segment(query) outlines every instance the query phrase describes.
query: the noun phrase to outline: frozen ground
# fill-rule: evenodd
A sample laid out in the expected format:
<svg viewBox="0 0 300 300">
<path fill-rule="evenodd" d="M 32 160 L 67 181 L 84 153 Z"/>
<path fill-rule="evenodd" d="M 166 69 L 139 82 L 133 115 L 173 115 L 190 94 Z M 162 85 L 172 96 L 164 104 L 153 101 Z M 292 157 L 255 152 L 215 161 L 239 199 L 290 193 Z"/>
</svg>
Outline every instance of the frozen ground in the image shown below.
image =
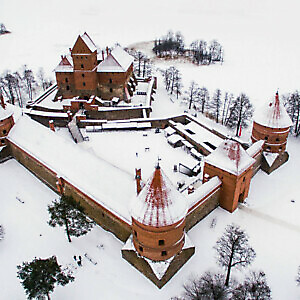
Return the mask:
<svg viewBox="0 0 300 300">
<path fill-rule="evenodd" d="M 188 43 L 195 39 L 218 40 L 225 48 L 225 64 L 199 68 L 185 63 L 180 65 L 186 90 L 192 79 L 212 92 L 217 88 L 237 94 L 244 91 L 256 106 L 273 96 L 278 87 L 280 94 L 299 89 L 299 77 L 300 61 L 298 57 L 300 38 L 298 31 L 300 22 L 298 16 L 300 4 L 298 0 L 264 0 L 258 1 L 242 0 L 213 0 L 185 1 L 177 0 L 164 2 L 156 0 L 150 2 L 135 0 L 130 2 L 115 0 L 109 2 L 92 0 L 83 1 L 63 1 L 55 0 L 42 3 L 36 0 L 21 1 L 13 0 L 1 0 L 0 5 L 0 19 L 12 33 L 0 37 L 1 74 L 6 68 L 14 71 L 24 64 L 36 70 L 42 66 L 49 75 L 56 66 L 60 58 L 75 42 L 77 35 L 87 31 L 100 48 L 119 42 L 124 46 L 140 41 L 148 41 L 165 34 L 168 29 L 180 30 Z M 300 289 L 294 282 L 300 260 L 299 181 L 299 140 L 290 138 L 288 146 L 290 161 L 270 175 L 259 172 L 253 180 L 246 208 L 240 209 L 233 214 L 217 209 L 188 234 L 196 247 L 196 254 L 162 290 L 158 290 L 154 285 L 121 258 L 122 243 L 99 227 L 95 228 L 86 236 L 68 243 L 62 229 L 52 229 L 47 224 L 47 206 L 57 195 L 40 182 L 21 166 L 12 160 L 0 165 L 1 198 L 0 222 L 4 227 L 6 232 L 4 240 L 0 242 L 0 263 L 1 299 L 25 299 L 25 294 L 16 276 L 16 265 L 36 257 L 47 257 L 56 253 L 59 263 L 74 265 L 73 256 L 87 253 L 97 262 L 97 266 L 84 259 L 82 268 L 75 270 L 76 281 L 65 287 L 55 289 L 52 299 L 63 299 L 160 299 L 164 300 L 181 293 L 183 284 L 191 274 L 200 274 L 207 270 L 216 268 L 212 247 L 228 223 L 236 222 L 246 229 L 250 236 L 250 242 L 258 254 L 252 268 L 265 270 L 275 300 L 300 299 Z M 164 101 L 154 102 L 154 117 L 176 114 L 185 110 L 177 103 L 172 103 L 161 89 Z M 216 217 L 216 227 L 209 227 Z M 19 202 L 17 197 L 26 203 Z"/>
<path fill-rule="evenodd" d="M 269 176 L 260 171 L 253 180 L 246 208 L 240 208 L 232 215 L 219 208 L 217 209 L 188 233 L 196 248 L 196 253 L 192 258 L 162 290 L 158 290 L 154 285 L 121 258 L 120 250 L 124 244 L 97 226 L 86 236 L 79 239 L 74 238 L 72 244 L 68 243 L 62 228 L 50 228 L 47 224 L 48 217 L 47 205 L 58 196 L 44 185 L 23 167 L 13 160 L 0 165 L 1 203 L 0 220 L 5 229 L 5 238 L 0 243 L 1 252 L 0 259 L 1 268 L 0 281 L 4 283 L 1 293 L 1 299 L 25 299 L 24 291 L 16 277 L 16 265 L 36 257 L 46 257 L 56 254 L 60 263 L 73 269 L 76 280 L 64 288 L 59 287 L 55 290 L 52 299 L 117 299 L 170 299 L 170 297 L 181 293 L 183 284 L 191 274 L 200 274 L 209 269 L 217 270 L 214 257 L 213 246 L 227 224 L 234 222 L 245 228 L 250 236 L 250 242 L 258 254 L 252 269 L 263 269 L 266 273 L 274 299 L 296 299 L 300 297 L 300 291 L 295 282 L 295 278 L 300 260 L 299 246 L 300 242 L 300 229 L 299 212 L 300 198 L 295 187 L 298 183 L 297 171 L 300 164 L 300 159 L 297 155 L 300 141 L 291 138 L 288 148 L 291 156 L 290 161 L 280 169 Z M 98 265 L 93 264 L 84 258 L 82 268 L 76 268 L 72 256 L 79 255 L 83 257 L 86 252 Z M 212 219 L 216 219 L 216 226 L 211 228 Z M 233 275 L 242 276 L 234 271 Z"/>
</svg>

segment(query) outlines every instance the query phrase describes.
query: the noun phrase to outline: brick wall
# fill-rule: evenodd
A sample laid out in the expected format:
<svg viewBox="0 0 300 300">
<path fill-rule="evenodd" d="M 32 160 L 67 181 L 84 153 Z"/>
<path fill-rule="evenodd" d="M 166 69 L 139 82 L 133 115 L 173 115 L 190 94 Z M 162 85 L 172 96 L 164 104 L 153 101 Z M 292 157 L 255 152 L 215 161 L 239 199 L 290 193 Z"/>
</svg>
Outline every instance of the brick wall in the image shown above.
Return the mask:
<svg viewBox="0 0 300 300">
<path fill-rule="evenodd" d="M 89 197 L 76 188 L 68 182 L 64 181 L 64 189 L 65 194 L 73 196 L 75 200 L 80 202 L 85 209 L 86 214 L 90 217 L 99 225 L 105 229 L 113 233 L 116 237 L 125 242 L 129 236 L 131 232 L 131 226 L 94 201 Z M 57 188 L 56 184 L 57 180 L 57 174 L 33 157 L 11 142 L 9 140 L 8 142 L 12 156 L 36 176 L 43 182 L 52 189 L 57 192 Z"/>
</svg>

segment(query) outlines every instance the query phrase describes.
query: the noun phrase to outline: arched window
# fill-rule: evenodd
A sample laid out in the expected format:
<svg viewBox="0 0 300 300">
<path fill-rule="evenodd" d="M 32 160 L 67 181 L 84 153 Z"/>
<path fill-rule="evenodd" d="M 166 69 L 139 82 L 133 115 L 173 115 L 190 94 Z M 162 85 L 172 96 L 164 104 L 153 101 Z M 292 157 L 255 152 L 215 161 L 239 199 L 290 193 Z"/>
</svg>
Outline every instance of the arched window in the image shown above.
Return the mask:
<svg viewBox="0 0 300 300">
<path fill-rule="evenodd" d="M 81 64 L 81 68 L 84 68 L 84 66 L 85 65 Z"/>
<path fill-rule="evenodd" d="M 68 86 L 66 86 L 66 89 L 69 90 L 71 88 Z"/>
<path fill-rule="evenodd" d="M 82 74 L 82 77 L 85 77 L 85 74 Z"/>
<path fill-rule="evenodd" d="M 110 90 L 111 94 L 113 91 L 113 89 L 111 87 Z"/>
</svg>

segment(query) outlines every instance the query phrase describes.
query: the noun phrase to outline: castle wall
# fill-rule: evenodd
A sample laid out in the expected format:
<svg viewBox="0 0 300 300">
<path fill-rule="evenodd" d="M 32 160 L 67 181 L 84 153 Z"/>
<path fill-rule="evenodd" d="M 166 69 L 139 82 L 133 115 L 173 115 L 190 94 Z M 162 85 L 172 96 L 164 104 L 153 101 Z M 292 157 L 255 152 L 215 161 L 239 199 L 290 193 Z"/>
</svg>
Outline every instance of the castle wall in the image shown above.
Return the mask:
<svg viewBox="0 0 300 300">
<path fill-rule="evenodd" d="M 86 111 L 86 113 L 87 119 L 91 119 L 110 120 L 117 120 L 134 119 L 143 118 L 143 108 L 137 108 L 133 109 L 113 109 L 109 110 L 109 109 L 93 111 Z M 149 109 L 145 109 L 148 110 L 149 112 Z"/>
<path fill-rule="evenodd" d="M 198 202 L 194 206 L 189 209 L 186 219 L 185 229 L 186 231 L 187 232 L 196 225 L 205 217 L 209 214 L 216 208 L 219 206 L 219 202 L 221 190 L 219 185 L 209 193 L 198 200 Z"/>
<path fill-rule="evenodd" d="M 55 72 L 58 89 L 57 97 L 63 95 L 64 98 L 72 97 L 76 95 L 75 81 L 74 76 L 74 72 Z"/>
<path fill-rule="evenodd" d="M 116 237 L 125 242 L 130 235 L 131 231 L 131 226 L 103 207 L 70 183 L 64 180 L 64 193 L 67 195 L 73 196 L 75 200 L 80 202 L 85 209 L 86 214 L 91 218 L 99 225 L 103 228 L 113 233 Z M 56 173 L 28 153 L 27 153 L 22 149 L 8 140 L 8 144 L 10 148 L 11 153 L 13 157 L 30 171 L 48 186 L 55 191 L 58 192 L 56 183 L 58 178 Z"/>
</svg>

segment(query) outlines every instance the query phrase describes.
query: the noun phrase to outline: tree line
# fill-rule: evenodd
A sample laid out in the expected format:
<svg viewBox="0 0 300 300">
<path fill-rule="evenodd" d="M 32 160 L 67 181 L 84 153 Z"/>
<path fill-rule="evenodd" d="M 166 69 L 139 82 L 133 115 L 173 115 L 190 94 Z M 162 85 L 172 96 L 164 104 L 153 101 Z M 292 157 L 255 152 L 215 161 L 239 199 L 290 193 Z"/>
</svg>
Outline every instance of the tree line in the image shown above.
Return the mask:
<svg viewBox="0 0 300 300">
<path fill-rule="evenodd" d="M 246 128 L 248 126 L 249 122 L 253 115 L 253 107 L 247 95 L 243 93 L 236 97 L 231 93 L 227 92 L 223 92 L 219 89 L 216 89 L 212 96 L 210 95 L 208 89 L 205 87 L 201 87 L 193 80 L 187 90 L 183 91 L 182 78 L 180 71 L 176 67 L 173 66 L 161 71 L 163 77 L 166 90 L 168 91 L 170 95 L 176 95 L 177 99 L 181 96 L 183 96 L 183 100 L 187 103 L 189 109 L 194 109 L 221 124 L 235 130 L 236 136 L 239 136 L 242 128 Z"/>
<path fill-rule="evenodd" d="M 208 65 L 212 63 L 219 62 L 223 62 L 223 58 L 224 54 L 223 48 L 220 43 L 216 40 L 212 40 L 209 44 L 204 40 L 201 39 L 193 41 L 188 47 L 185 44 L 183 35 L 179 32 L 174 33 L 170 30 L 166 35 L 154 41 L 154 45 L 153 50 L 155 54 L 159 57 L 169 57 L 173 58 L 178 57 L 186 57 L 190 59 L 195 63 L 199 65 Z"/>
<path fill-rule="evenodd" d="M 32 100 L 37 93 L 41 90 L 45 90 L 54 83 L 53 81 L 45 76 L 43 68 L 40 68 L 36 74 L 34 74 L 33 70 L 24 65 L 20 70 L 12 72 L 7 70 L 2 73 L 0 77 L 0 91 L 8 100 L 8 102 L 14 105 L 17 104 L 21 107 L 25 107 L 28 100 Z"/>
</svg>

